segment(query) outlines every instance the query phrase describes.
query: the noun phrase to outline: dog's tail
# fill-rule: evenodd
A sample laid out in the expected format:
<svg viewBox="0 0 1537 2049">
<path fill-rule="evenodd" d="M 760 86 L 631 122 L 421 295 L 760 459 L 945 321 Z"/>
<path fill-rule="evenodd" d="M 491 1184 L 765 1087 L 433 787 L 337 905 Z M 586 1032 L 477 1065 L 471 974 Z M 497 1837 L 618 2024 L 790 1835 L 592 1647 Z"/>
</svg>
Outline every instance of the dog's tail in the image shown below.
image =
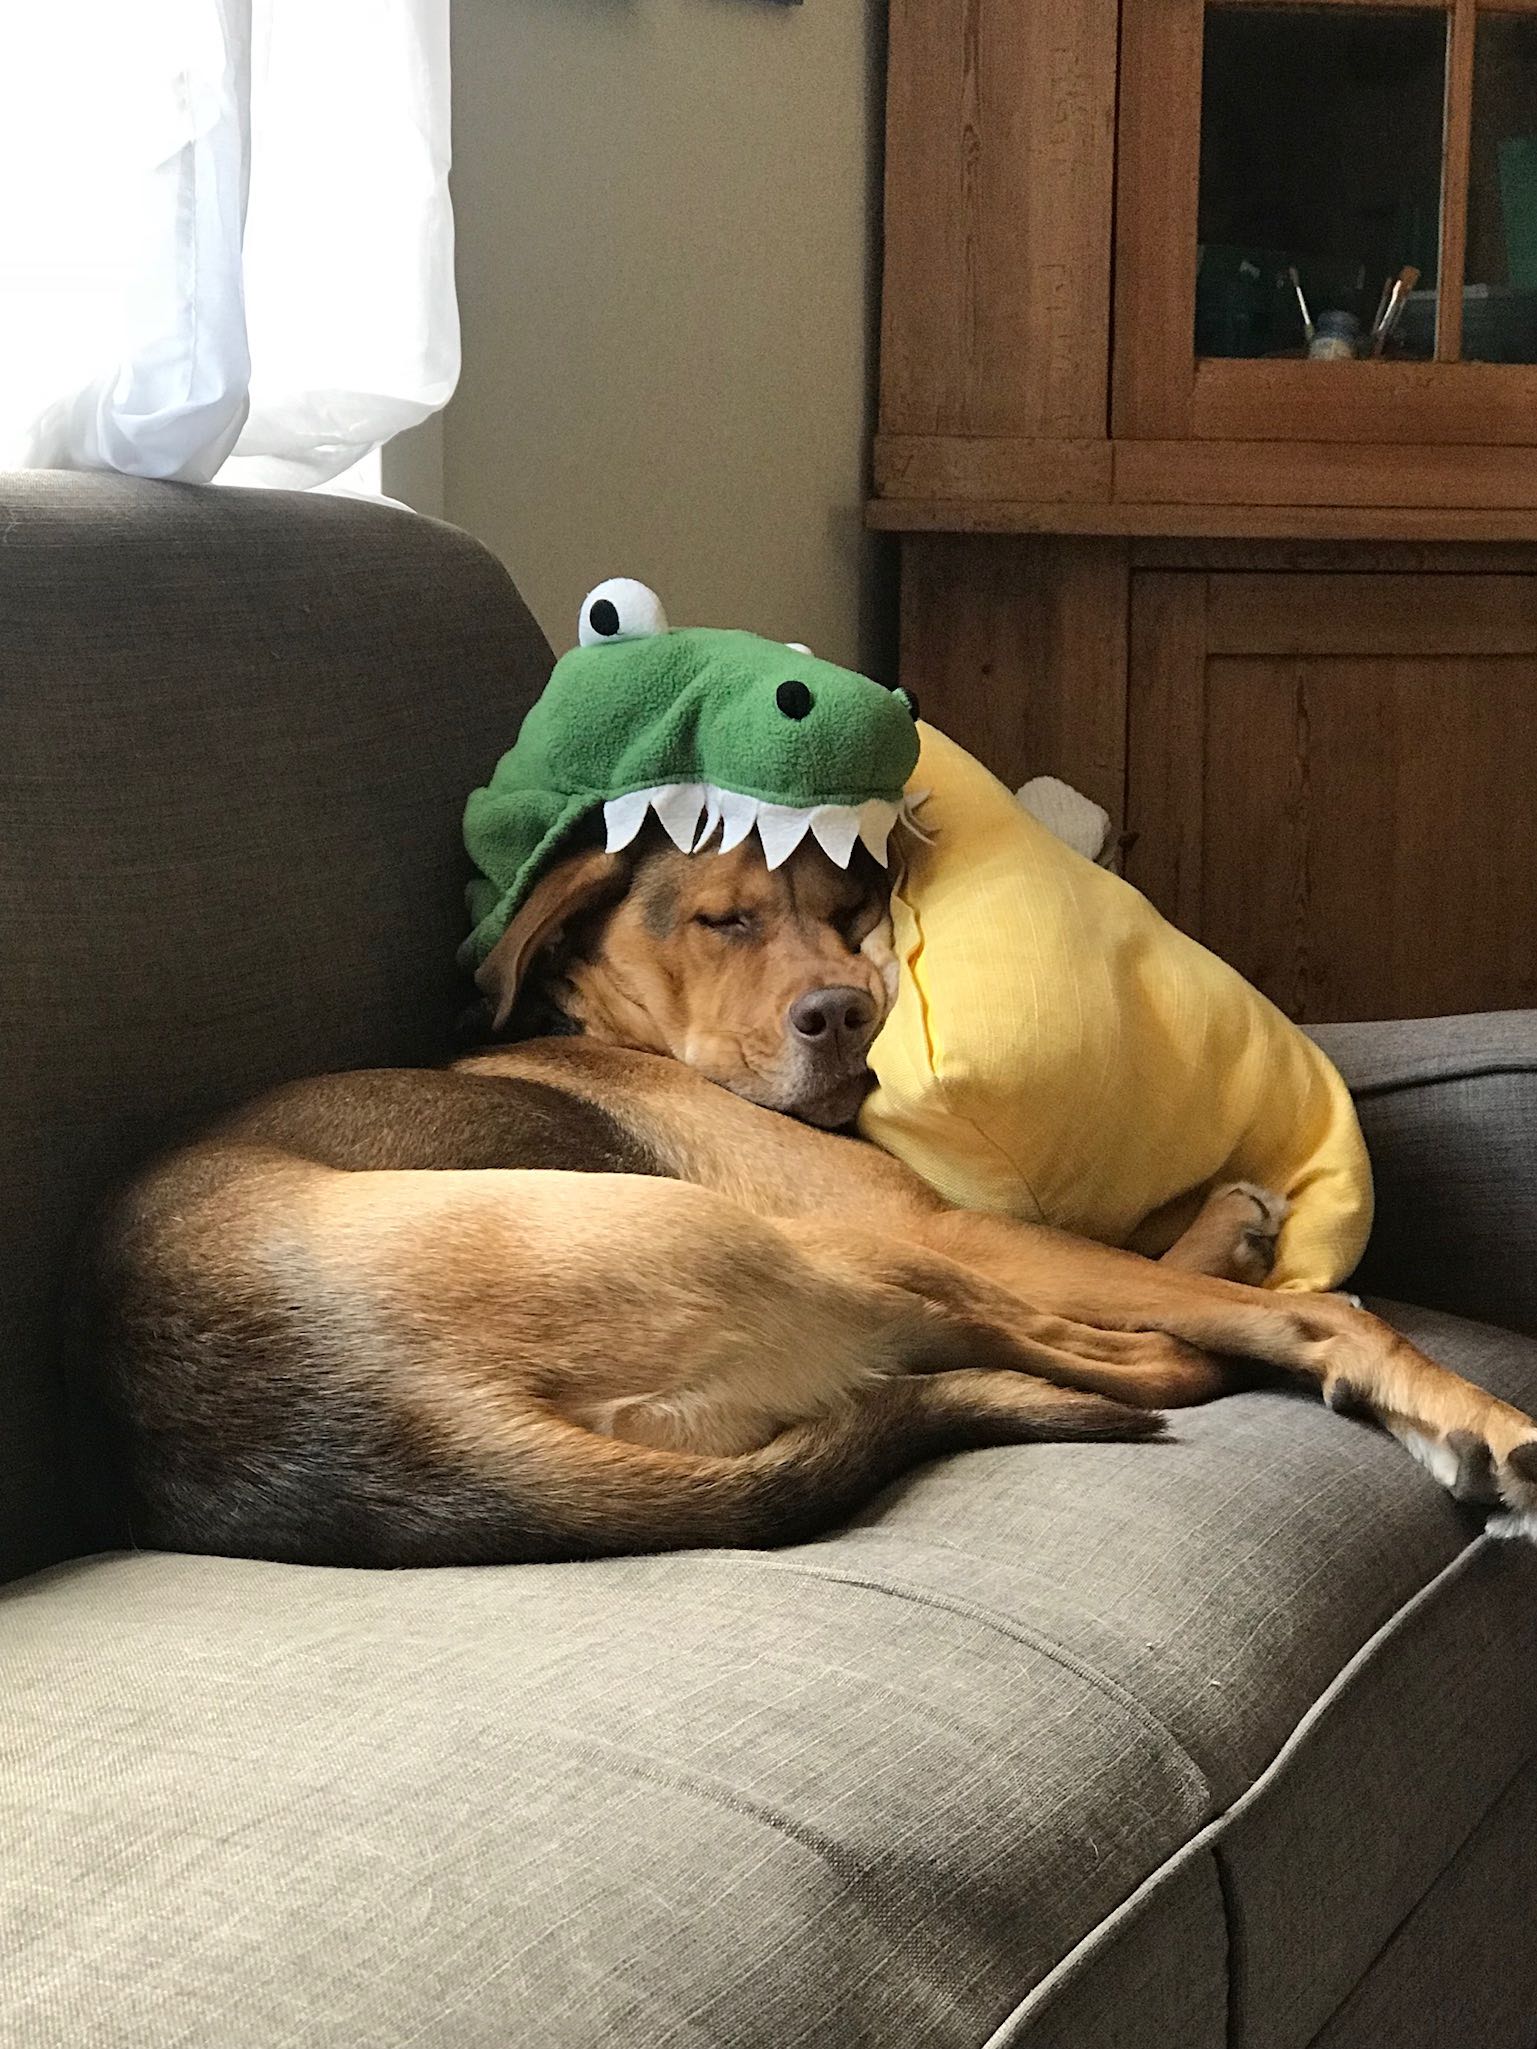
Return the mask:
<svg viewBox="0 0 1537 2049">
<path fill-rule="evenodd" d="M 1163 1416 L 1009 1371 L 966 1369 L 877 1379 L 824 1415 L 789 1426 L 759 1450 L 734 1457 L 703 1456 L 633 1444 L 598 1435 L 547 1412 L 522 1427 L 508 1477 L 510 1498 L 493 1518 L 480 1491 L 456 1545 L 450 1529 L 440 1527 L 433 1556 L 463 1560 L 550 1560 L 709 1546 L 769 1547 L 808 1539 L 851 1513 L 888 1481 L 921 1461 L 958 1450 L 1030 1441 L 1143 1439 L 1163 1431 Z"/>
</svg>

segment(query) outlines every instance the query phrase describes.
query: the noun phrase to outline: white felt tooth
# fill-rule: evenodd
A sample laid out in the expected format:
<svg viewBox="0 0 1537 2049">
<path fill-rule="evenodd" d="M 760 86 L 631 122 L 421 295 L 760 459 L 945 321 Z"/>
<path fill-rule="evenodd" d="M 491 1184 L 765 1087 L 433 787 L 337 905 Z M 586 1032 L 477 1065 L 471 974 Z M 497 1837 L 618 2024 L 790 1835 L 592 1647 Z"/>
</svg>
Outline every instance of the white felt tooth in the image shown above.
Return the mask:
<svg viewBox="0 0 1537 2049">
<path fill-rule="evenodd" d="M 805 809 L 763 803 L 758 812 L 757 827 L 768 870 L 773 871 L 786 860 L 805 836 L 811 821 L 811 814 Z"/>
<path fill-rule="evenodd" d="M 858 808 L 858 837 L 878 863 L 884 865 L 887 861 L 887 842 L 898 815 L 898 805 L 885 800 L 871 799 Z"/>
<path fill-rule="evenodd" d="M 695 846 L 705 802 L 705 788 L 699 784 L 662 786 L 652 793 L 652 807 L 669 837 L 681 852 L 692 852 Z"/>
<path fill-rule="evenodd" d="M 652 800 L 653 791 L 641 790 L 608 800 L 603 807 L 606 830 L 606 851 L 611 852 L 621 851 L 635 839 L 643 824 Z"/>
<path fill-rule="evenodd" d="M 811 831 L 824 852 L 840 868 L 847 868 L 859 835 L 860 817 L 858 806 L 826 805 L 814 808 L 810 817 Z"/>
<path fill-rule="evenodd" d="M 759 800 L 728 790 L 720 790 L 717 794 L 723 828 L 719 851 L 723 853 L 729 852 L 744 841 L 752 830 L 760 808 Z"/>
<path fill-rule="evenodd" d="M 713 786 L 706 785 L 704 815 L 695 844 L 695 851 L 702 851 L 707 847 L 722 823 L 721 793 Z"/>
</svg>

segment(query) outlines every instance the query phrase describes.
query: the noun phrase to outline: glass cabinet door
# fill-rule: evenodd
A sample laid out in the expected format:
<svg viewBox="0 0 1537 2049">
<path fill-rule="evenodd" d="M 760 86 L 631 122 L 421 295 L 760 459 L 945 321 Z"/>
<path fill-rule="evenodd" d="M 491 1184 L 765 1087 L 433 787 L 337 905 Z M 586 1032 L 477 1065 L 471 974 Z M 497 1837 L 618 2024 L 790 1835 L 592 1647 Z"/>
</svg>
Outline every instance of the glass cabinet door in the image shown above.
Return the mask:
<svg viewBox="0 0 1537 2049">
<path fill-rule="evenodd" d="M 1112 431 L 1118 439 L 1537 443 L 1537 0 L 1123 0 Z"/>
<path fill-rule="evenodd" d="M 1197 356 L 1342 358 L 1377 346 L 1373 329 L 1383 330 L 1383 352 L 1420 359 L 1434 356 L 1434 295 L 1439 255 L 1447 19 L 1428 8 L 1236 6 L 1208 5 L 1204 22 L 1194 344 Z M 1386 329 L 1392 284 L 1408 270 L 1414 286 Z"/>
<path fill-rule="evenodd" d="M 1467 225 L 1460 340 L 1462 360 L 1520 364 L 1537 363 L 1537 15 L 1480 10 L 1476 25 L 1467 199 Z"/>
</svg>

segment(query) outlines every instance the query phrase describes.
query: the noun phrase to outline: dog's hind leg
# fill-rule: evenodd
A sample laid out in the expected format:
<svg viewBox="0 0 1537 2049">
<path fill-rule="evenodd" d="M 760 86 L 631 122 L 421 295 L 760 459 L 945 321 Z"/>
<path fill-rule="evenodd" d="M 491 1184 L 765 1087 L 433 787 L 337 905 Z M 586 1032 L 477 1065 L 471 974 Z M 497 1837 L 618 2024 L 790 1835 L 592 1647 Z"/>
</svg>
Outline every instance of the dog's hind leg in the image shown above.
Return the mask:
<svg viewBox="0 0 1537 2049">
<path fill-rule="evenodd" d="M 469 1543 L 500 1492 L 521 1505 L 532 1555 L 778 1541 L 833 1520 L 908 1464 L 964 1446 L 1069 1438 L 1145 1438 L 1163 1427 L 1160 1417 L 1030 1373 L 1037 1353 L 1015 1333 L 824 1256 L 816 1244 L 702 1187 L 661 1177 L 493 1171 L 336 1175 L 315 1192 L 305 1267 L 316 1320 L 362 1336 L 341 1377 L 387 1408 L 407 1444 L 431 1446 L 442 1475 L 426 1491 L 436 1505 L 472 1483 L 478 1507 L 455 1519 L 456 1542 Z"/>
<path fill-rule="evenodd" d="M 1200 1404 L 1233 1388 L 1233 1366 L 1163 1331 L 1106 1329 L 1038 1308 L 1012 1289 L 954 1256 L 822 1216 L 781 1221 L 780 1230 L 821 1264 L 917 1297 L 942 1313 L 951 1339 L 968 1346 L 974 1363 L 989 1363 L 1001 1334 L 1016 1353 L 997 1362 L 1017 1366 L 1056 1385 L 1094 1392 L 1134 1407 L 1148 1409 Z M 950 1356 L 947 1351 L 927 1362 L 937 1366 Z"/>
</svg>

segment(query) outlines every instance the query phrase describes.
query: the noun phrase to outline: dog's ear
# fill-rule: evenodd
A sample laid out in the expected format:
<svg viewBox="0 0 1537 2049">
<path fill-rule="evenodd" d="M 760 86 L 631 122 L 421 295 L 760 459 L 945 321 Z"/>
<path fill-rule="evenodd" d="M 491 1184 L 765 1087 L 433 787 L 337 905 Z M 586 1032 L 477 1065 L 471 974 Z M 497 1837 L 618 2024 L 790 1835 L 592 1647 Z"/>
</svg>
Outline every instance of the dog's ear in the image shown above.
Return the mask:
<svg viewBox="0 0 1537 2049">
<path fill-rule="evenodd" d="M 561 931 L 573 918 L 621 895 L 633 862 L 628 855 L 592 848 L 565 859 L 537 883 L 477 972 L 476 983 L 493 1005 L 492 1031 L 500 1030 L 513 1010 L 523 979 L 536 957 L 558 939 Z"/>
</svg>

